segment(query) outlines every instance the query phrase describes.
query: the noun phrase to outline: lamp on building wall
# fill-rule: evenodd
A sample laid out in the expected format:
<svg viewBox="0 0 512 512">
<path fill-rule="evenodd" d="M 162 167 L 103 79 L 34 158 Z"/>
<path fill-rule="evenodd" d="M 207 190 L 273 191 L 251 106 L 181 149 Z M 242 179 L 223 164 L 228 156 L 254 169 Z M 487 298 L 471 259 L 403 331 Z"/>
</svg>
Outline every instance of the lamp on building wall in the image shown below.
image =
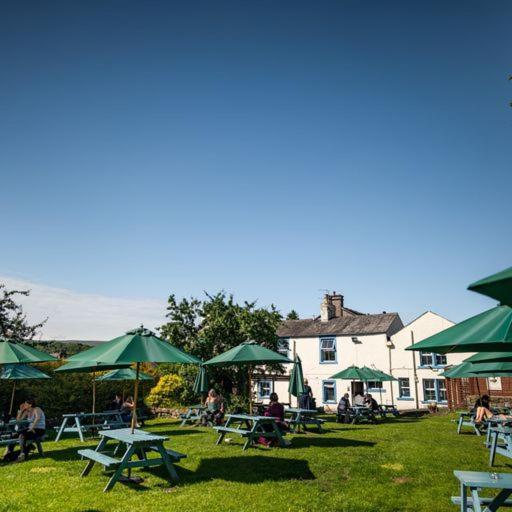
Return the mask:
<svg viewBox="0 0 512 512">
<path fill-rule="evenodd" d="M 356 336 L 354 336 L 351 338 L 353 343 L 356 344 L 362 344 L 362 341 L 358 339 L 358 337 Z"/>
</svg>

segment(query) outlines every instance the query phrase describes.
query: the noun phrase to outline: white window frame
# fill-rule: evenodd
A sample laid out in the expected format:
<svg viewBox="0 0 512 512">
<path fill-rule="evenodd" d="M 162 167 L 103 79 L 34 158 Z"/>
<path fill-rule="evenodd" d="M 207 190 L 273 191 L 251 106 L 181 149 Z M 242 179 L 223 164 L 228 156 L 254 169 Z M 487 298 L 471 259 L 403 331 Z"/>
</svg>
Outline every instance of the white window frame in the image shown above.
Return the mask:
<svg viewBox="0 0 512 512">
<path fill-rule="evenodd" d="M 279 338 L 278 343 L 277 352 L 285 356 L 285 357 L 289 357 L 290 349 L 290 339 L 288 338 Z"/>
<path fill-rule="evenodd" d="M 399 397 L 397 398 L 406 399 L 412 398 L 411 393 L 410 378 L 408 377 L 399 377 L 398 379 Z M 407 394 L 404 394 L 403 391 L 405 389 L 407 390 Z M 406 381 L 406 385 L 405 386 L 404 381 Z"/>
<path fill-rule="evenodd" d="M 319 338 L 319 360 L 320 364 L 337 364 L 337 341 L 335 336 L 324 336 Z M 325 353 L 334 353 L 334 359 L 325 359 Z M 332 347 L 328 348 L 324 348 L 324 342 L 328 342 L 332 340 Z"/>
<path fill-rule="evenodd" d="M 326 380 L 322 381 L 322 403 L 327 404 L 335 404 L 337 403 L 336 382 L 335 380 Z M 327 400 L 326 398 L 326 394 L 325 392 L 326 388 L 330 388 L 333 392 L 333 396 L 332 400 Z"/>
<path fill-rule="evenodd" d="M 269 399 L 270 395 L 273 391 L 273 384 L 272 380 L 264 379 L 266 380 L 261 380 L 257 381 L 257 395 L 259 399 Z M 268 385 L 268 394 L 262 394 L 262 386 L 263 384 Z"/>
</svg>

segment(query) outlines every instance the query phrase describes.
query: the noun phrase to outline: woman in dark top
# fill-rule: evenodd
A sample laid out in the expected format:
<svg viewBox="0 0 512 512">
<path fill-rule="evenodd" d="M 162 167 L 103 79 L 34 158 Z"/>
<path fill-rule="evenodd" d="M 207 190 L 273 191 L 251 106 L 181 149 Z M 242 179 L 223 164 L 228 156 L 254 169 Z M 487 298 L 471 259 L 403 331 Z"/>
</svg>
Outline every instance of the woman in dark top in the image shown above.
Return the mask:
<svg viewBox="0 0 512 512">
<path fill-rule="evenodd" d="M 288 426 L 285 421 L 284 414 L 284 406 L 279 402 L 278 395 L 274 392 L 270 394 L 270 402 L 265 412 L 265 416 L 276 418 L 276 422 L 277 426 L 281 432 L 288 430 Z M 269 440 L 262 436 L 259 439 L 259 443 L 268 446 L 278 443 L 276 439 Z M 273 428 L 272 425 L 265 424 L 263 427 L 266 432 L 272 432 Z"/>
</svg>

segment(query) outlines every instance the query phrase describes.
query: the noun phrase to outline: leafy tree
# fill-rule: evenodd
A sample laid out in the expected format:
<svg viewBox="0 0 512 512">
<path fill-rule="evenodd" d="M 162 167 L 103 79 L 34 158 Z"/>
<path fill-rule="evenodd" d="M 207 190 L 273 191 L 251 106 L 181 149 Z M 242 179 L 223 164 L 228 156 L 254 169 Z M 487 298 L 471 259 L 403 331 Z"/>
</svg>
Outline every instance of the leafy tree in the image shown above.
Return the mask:
<svg viewBox="0 0 512 512">
<path fill-rule="evenodd" d="M 277 350 L 278 344 L 277 328 L 282 320 L 281 315 L 273 305 L 268 308 L 258 308 L 256 301 L 240 304 L 236 303 L 232 294 L 228 295 L 223 291 L 213 295 L 206 294 L 203 301 L 194 298 L 177 301 L 175 295 L 170 295 L 167 308 L 167 323 L 160 328 L 160 334 L 174 345 L 204 360 L 209 359 L 226 351 L 247 340 L 252 340 L 273 350 Z M 208 367 L 209 378 L 212 384 L 226 394 L 244 394 L 247 389 L 247 368 L 231 367 Z M 162 367 L 163 371 L 177 371 L 187 382 L 183 397 L 187 401 L 192 401 L 191 388 L 197 369 L 174 366 Z M 275 370 L 282 371 L 282 366 L 276 365 Z"/>
<path fill-rule="evenodd" d="M 16 302 L 16 296 L 29 296 L 30 290 L 8 290 L 4 284 L 0 283 L 0 337 L 11 338 L 17 340 L 28 340 L 33 338 L 46 321 L 46 319 L 37 324 L 31 325 L 28 322 L 22 306 Z"/>
<path fill-rule="evenodd" d="M 286 318 L 288 320 L 299 320 L 299 316 L 297 312 L 293 309 L 292 309 L 288 314 Z"/>
</svg>

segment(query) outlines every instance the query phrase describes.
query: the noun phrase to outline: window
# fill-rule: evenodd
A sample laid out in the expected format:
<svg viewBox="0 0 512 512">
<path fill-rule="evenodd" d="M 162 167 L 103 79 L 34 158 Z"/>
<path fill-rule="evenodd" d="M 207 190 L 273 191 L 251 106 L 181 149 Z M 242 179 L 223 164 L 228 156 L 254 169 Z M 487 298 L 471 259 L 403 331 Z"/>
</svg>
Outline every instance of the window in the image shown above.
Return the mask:
<svg viewBox="0 0 512 512">
<path fill-rule="evenodd" d="M 436 367 L 439 366 L 447 366 L 447 360 L 446 355 L 424 352 L 420 352 L 420 366 L 432 366 Z"/>
<path fill-rule="evenodd" d="M 320 363 L 336 363 L 336 341 L 334 337 L 327 338 L 320 338 Z"/>
<path fill-rule="evenodd" d="M 446 402 L 447 400 L 446 383 L 444 379 L 423 379 L 423 383 L 424 401 Z"/>
<path fill-rule="evenodd" d="M 402 398 L 411 398 L 410 386 L 410 382 L 409 378 L 400 378 L 398 379 L 399 389 L 399 397 Z"/>
<path fill-rule="evenodd" d="M 382 389 L 383 387 L 383 383 L 380 381 L 368 381 L 367 384 L 367 388 L 370 389 Z"/>
<path fill-rule="evenodd" d="M 257 385 L 258 393 L 258 398 L 261 399 L 267 399 L 269 398 L 272 391 L 272 381 L 268 380 L 261 380 L 263 381 L 258 381 L 258 387 Z"/>
<path fill-rule="evenodd" d="M 279 339 L 277 348 L 277 352 L 281 354 L 286 357 L 289 357 L 289 339 Z"/>
<path fill-rule="evenodd" d="M 336 403 L 336 385 L 335 381 L 323 381 L 323 387 L 322 391 L 323 401 L 325 403 Z"/>
</svg>

